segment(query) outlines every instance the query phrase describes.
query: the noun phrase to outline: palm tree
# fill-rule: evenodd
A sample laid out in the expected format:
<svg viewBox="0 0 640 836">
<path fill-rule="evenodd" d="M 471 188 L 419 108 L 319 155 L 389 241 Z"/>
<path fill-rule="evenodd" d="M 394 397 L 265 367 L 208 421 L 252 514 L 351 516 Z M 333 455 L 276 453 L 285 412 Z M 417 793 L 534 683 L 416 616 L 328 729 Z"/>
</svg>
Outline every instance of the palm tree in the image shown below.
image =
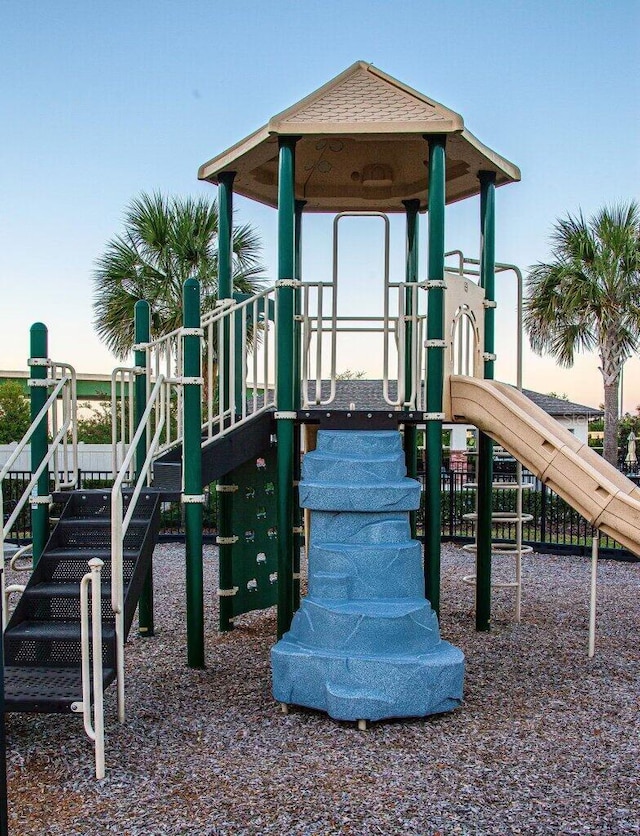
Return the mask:
<svg viewBox="0 0 640 836">
<path fill-rule="evenodd" d="M 640 207 L 633 201 L 628 204 L 604 208 L 588 221 L 581 214 L 556 221 L 552 235 L 552 260 L 548 263 L 538 263 L 531 268 L 525 302 L 525 324 L 533 350 L 540 354 L 549 353 L 563 366 L 572 366 L 576 352 L 596 350 L 599 356 L 604 388 L 605 423 L 604 428 L 604 457 L 612 464 L 617 464 L 617 435 L 619 382 L 623 364 L 638 348 L 640 337 Z"/>
<path fill-rule="evenodd" d="M 166 197 L 157 192 L 151 195 L 143 193 L 130 204 L 126 211 L 123 233 L 108 241 L 104 254 L 97 260 L 94 275 L 94 296 L 95 326 L 100 337 L 120 360 L 127 356 L 134 343 L 134 307 L 137 300 L 146 299 L 151 306 L 151 337 L 156 338 L 181 326 L 182 320 L 182 287 L 185 280 L 193 276 L 200 281 L 203 313 L 215 307 L 218 284 L 218 204 L 203 197 L 195 198 Z M 263 269 L 258 260 L 261 247 L 257 233 L 250 225 L 246 224 L 233 230 L 233 286 L 236 291 L 253 294 L 261 288 L 260 275 Z"/>
</svg>

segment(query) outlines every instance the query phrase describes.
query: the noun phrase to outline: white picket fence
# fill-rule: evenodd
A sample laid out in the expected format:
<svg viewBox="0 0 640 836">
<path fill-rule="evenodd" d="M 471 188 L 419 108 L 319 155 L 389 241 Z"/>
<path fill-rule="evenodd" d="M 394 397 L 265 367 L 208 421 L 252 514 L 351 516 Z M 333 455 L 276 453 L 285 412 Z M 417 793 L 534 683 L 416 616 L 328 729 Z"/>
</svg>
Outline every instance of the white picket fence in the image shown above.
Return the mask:
<svg viewBox="0 0 640 836">
<path fill-rule="evenodd" d="M 89 444 L 78 442 L 78 467 L 84 471 L 111 471 L 112 463 L 111 444 Z M 12 471 L 30 471 L 30 448 L 28 444 L 14 464 Z M 15 442 L 8 445 L 0 445 L 0 468 L 5 464 L 17 446 Z"/>
</svg>

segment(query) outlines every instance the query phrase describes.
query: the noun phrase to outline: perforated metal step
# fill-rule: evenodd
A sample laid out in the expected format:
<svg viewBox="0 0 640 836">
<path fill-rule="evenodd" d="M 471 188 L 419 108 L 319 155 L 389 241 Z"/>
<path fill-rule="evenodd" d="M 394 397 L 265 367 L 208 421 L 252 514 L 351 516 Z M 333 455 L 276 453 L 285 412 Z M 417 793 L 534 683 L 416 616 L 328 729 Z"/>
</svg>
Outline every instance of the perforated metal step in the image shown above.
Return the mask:
<svg viewBox="0 0 640 836">
<path fill-rule="evenodd" d="M 80 668 L 25 666 L 7 666 L 4 673 L 6 712 L 70 713 L 72 704 L 82 700 L 82 686 Z M 104 668 L 103 673 L 103 688 L 107 687 L 116 677 L 115 668 Z"/>
<path fill-rule="evenodd" d="M 75 491 L 70 496 L 5 631 L 4 641 L 7 688 L 6 711 L 67 712 L 73 703 L 81 700 L 80 582 L 88 570 L 88 560 L 96 557 L 103 561 L 101 581 L 103 667 L 105 687 L 113 680 L 116 654 L 114 615 L 111 605 L 111 497 L 109 491 Z M 149 489 L 141 495 L 124 542 L 123 577 L 125 588 L 124 612 L 125 632 L 129 629 L 143 584 L 148 572 L 159 526 L 160 493 Z M 123 497 L 125 508 L 130 504 L 131 493 Z"/>
</svg>

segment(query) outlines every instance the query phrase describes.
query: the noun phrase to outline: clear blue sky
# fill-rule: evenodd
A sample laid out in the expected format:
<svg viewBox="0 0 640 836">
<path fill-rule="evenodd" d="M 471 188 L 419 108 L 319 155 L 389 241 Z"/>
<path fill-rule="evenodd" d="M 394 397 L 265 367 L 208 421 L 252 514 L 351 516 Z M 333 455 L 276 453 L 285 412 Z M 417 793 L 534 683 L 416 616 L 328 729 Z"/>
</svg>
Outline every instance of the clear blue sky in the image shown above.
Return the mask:
<svg viewBox="0 0 640 836">
<path fill-rule="evenodd" d="M 591 213 L 604 204 L 637 197 L 640 180 L 640 3 L 636 0 L 461 1 L 291 0 L 221 2 L 150 0 L 0 0 L 2 137 L 0 271 L 4 312 L 0 341 L 0 368 L 26 368 L 29 324 L 39 319 L 49 324 L 51 356 L 74 363 L 80 371 L 109 371 L 114 362 L 92 332 L 92 268 L 106 241 L 119 231 L 124 206 L 142 190 L 181 194 L 216 193 L 214 188 L 196 181 L 197 167 L 361 58 L 461 113 L 473 134 L 522 168 L 523 182 L 498 190 L 498 258 L 525 266 L 547 257 L 551 221 L 568 210 Z M 602 399 L 596 358 L 583 358 L 572 371 L 556 372 L 552 361 L 526 357 L 525 385 L 542 391 L 557 390 L 594 405 Z M 477 200 L 451 207 L 447 220 L 447 244 L 477 255 Z M 238 199 L 238 219 L 259 225 L 265 241 L 264 259 L 272 274 L 275 263 L 275 212 Z M 512 375 L 513 322 L 506 312 L 513 299 L 507 295 L 498 344 L 499 371 L 506 380 Z M 326 261 L 326 224 L 311 219 L 306 227 L 307 265 Z M 624 406 L 630 409 L 640 402 L 640 363 L 627 365 Z"/>
</svg>

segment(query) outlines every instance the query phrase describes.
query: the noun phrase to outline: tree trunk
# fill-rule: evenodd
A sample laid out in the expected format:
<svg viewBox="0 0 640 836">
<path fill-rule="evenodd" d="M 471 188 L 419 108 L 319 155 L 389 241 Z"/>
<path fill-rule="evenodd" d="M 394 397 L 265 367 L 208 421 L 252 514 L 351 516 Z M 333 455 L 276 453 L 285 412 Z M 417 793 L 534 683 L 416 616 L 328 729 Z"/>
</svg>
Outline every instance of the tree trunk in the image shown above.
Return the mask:
<svg viewBox="0 0 640 836">
<path fill-rule="evenodd" d="M 605 409 L 604 424 L 604 444 L 603 455 L 606 460 L 614 466 L 618 466 L 618 421 L 619 375 L 612 384 L 604 384 L 604 405 Z"/>
</svg>

